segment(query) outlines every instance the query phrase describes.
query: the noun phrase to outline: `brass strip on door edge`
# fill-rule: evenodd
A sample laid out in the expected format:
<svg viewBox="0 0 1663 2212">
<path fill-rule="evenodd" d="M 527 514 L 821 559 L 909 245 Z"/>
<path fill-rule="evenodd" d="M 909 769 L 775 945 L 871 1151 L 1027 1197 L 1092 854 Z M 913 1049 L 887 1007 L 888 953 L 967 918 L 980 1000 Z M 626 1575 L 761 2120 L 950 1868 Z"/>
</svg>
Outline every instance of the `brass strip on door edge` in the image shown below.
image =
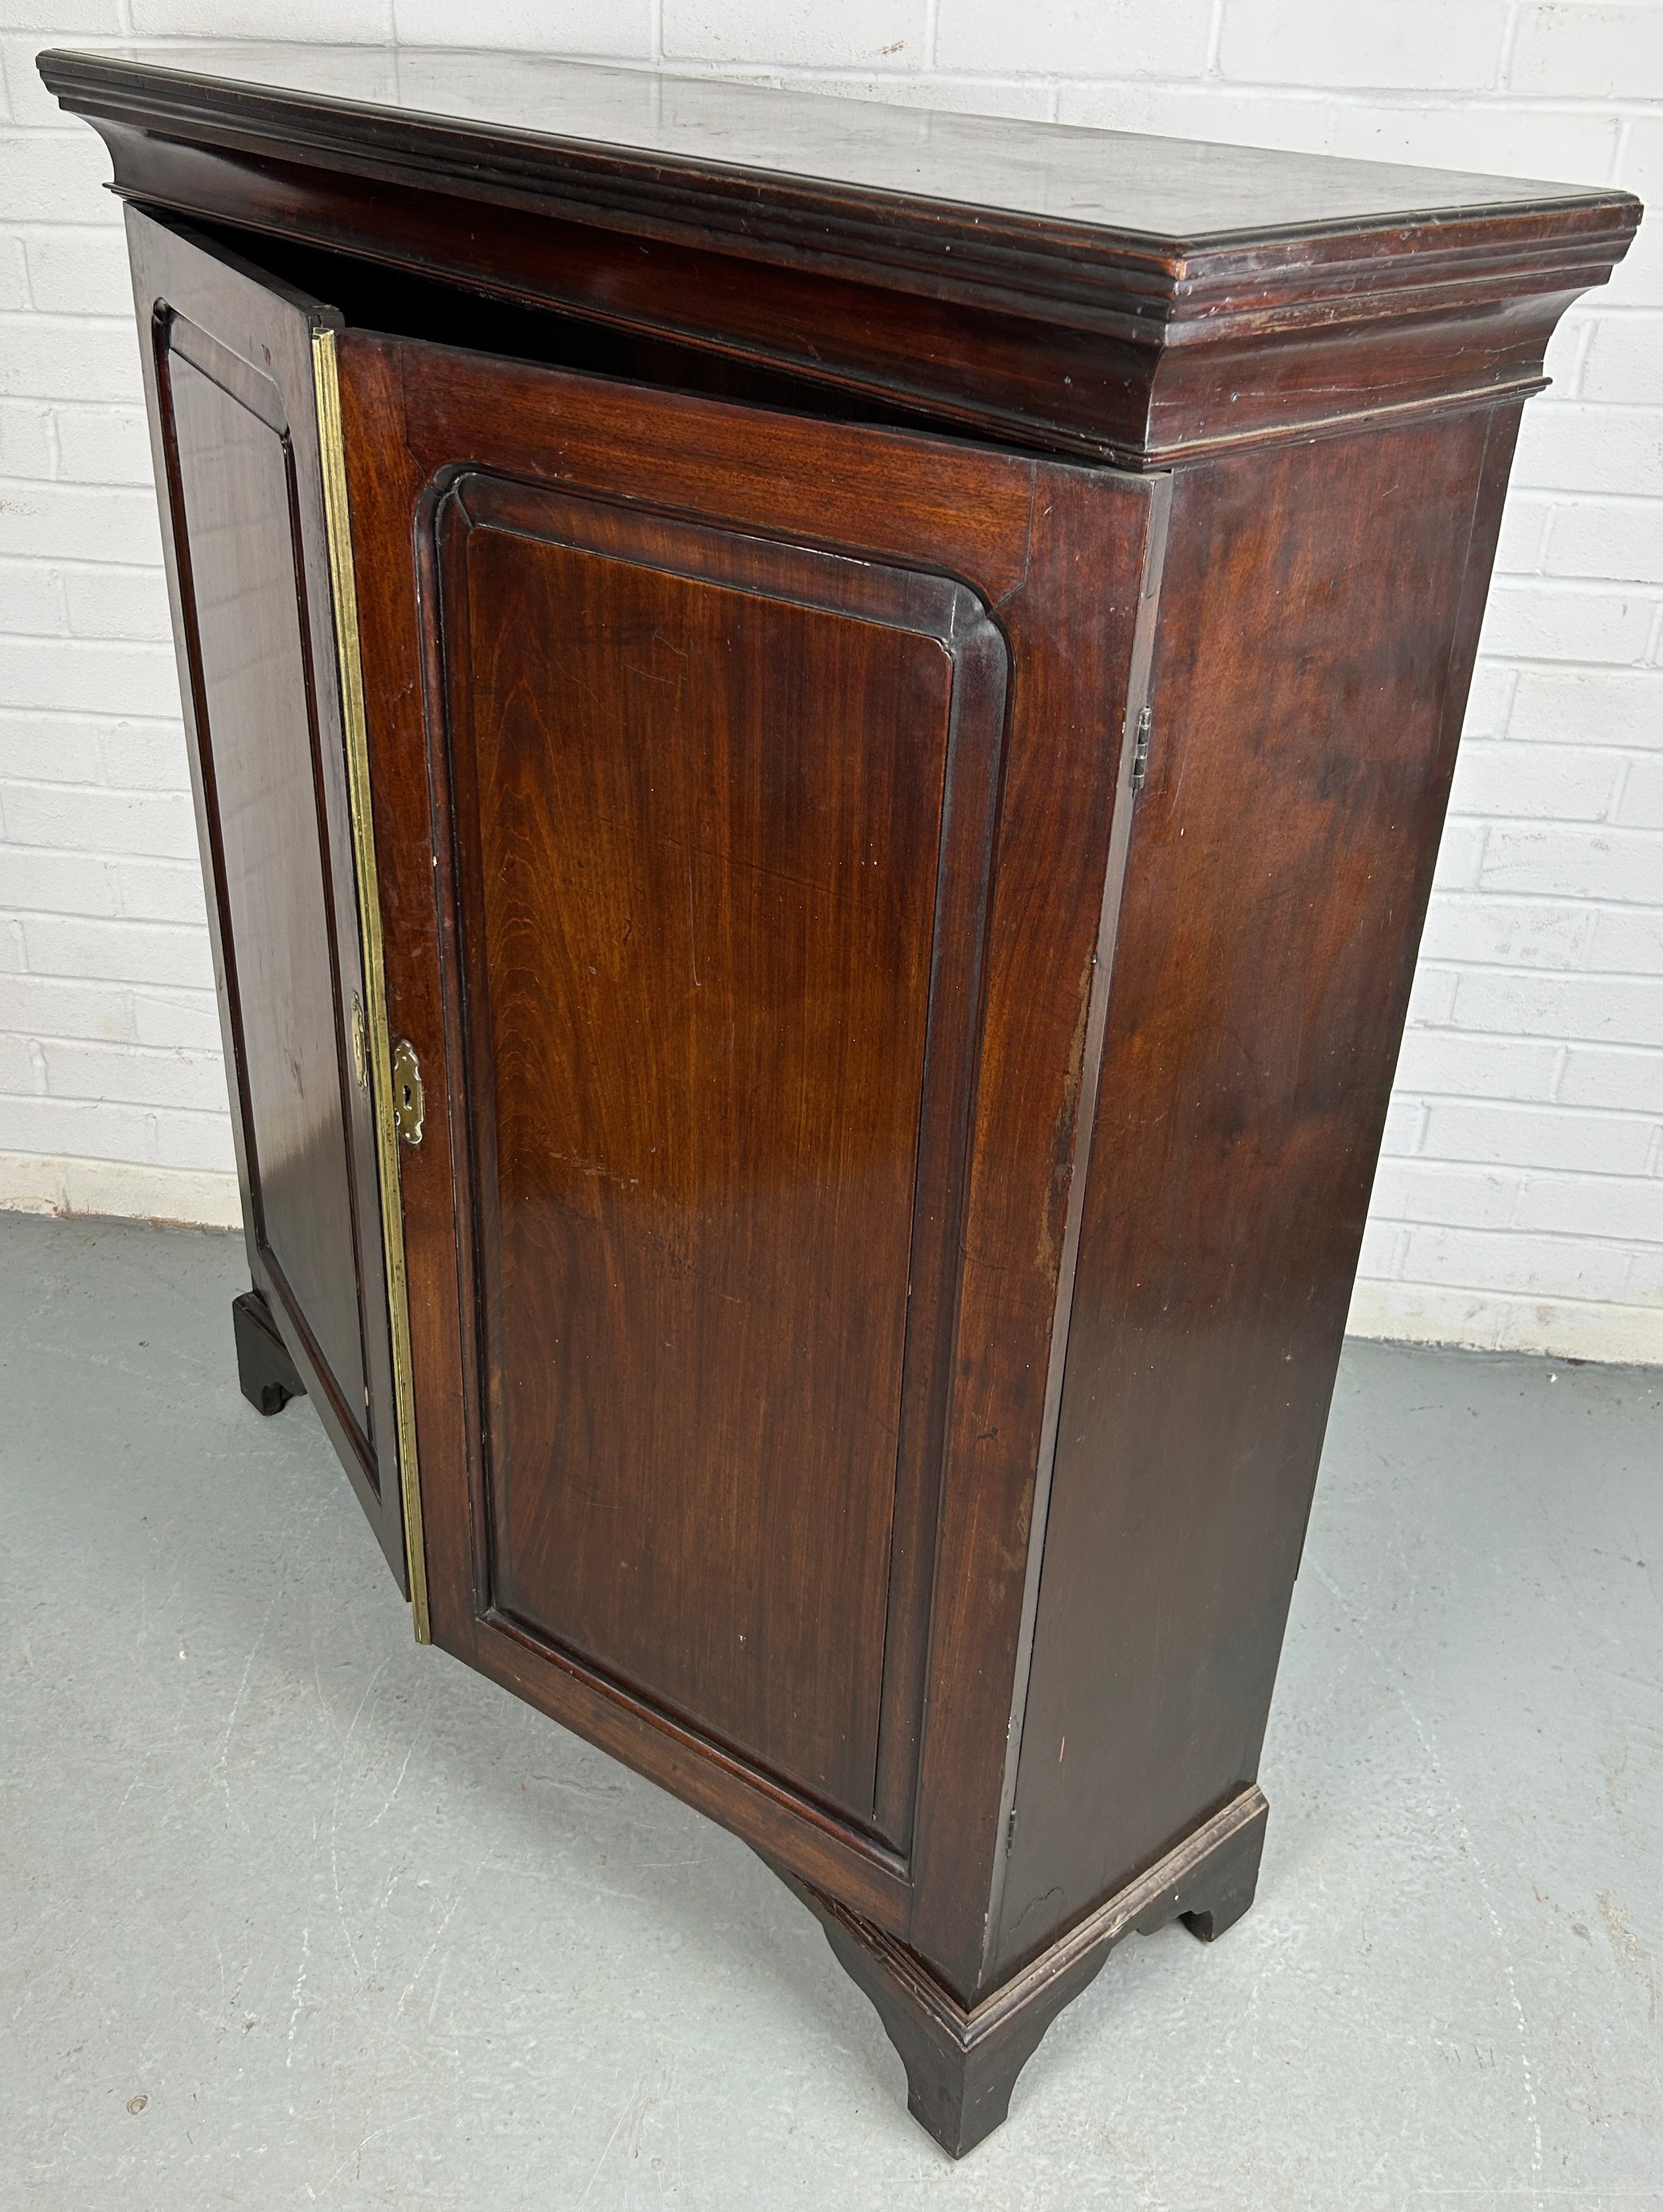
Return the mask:
<svg viewBox="0 0 1663 2212">
<path fill-rule="evenodd" d="M 416 1440 L 407 1284 L 399 1182 L 399 1140 L 392 1121 L 393 1079 L 371 797 L 367 728 L 334 331 L 325 326 L 312 331 L 312 353 L 357 895 L 372 1080 L 372 1118 L 375 1133 L 391 1336 L 398 1468 L 413 1626 L 417 1642 L 431 1642 Z"/>
</svg>

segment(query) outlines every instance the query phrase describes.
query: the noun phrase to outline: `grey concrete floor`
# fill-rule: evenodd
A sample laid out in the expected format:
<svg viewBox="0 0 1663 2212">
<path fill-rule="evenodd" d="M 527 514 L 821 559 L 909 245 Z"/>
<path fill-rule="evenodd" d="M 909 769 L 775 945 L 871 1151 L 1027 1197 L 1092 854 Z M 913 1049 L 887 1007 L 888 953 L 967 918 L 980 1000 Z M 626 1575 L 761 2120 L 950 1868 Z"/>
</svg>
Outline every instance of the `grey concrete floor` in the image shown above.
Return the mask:
<svg viewBox="0 0 1663 2212">
<path fill-rule="evenodd" d="M 227 1304 L 243 1281 L 234 1239 L 0 1215 L 0 2204 L 82 2212 L 337 2205 L 464 2208 L 1076 2208 L 1614 2207 L 1663 2202 L 1663 1374 L 1352 1344 L 1347 1352 L 1265 1762 L 1271 1833 L 1256 1909 L 1211 1950 L 1175 1929 L 1122 1948 L 1025 2069 L 1005 2128 L 956 2168 L 907 2118 L 901 2065 L 807 1915 L 736 1841 L 437 1652 L 422 1650 L 308 1406 L 263 1422 L 237 1395 Z"/>
</svg>

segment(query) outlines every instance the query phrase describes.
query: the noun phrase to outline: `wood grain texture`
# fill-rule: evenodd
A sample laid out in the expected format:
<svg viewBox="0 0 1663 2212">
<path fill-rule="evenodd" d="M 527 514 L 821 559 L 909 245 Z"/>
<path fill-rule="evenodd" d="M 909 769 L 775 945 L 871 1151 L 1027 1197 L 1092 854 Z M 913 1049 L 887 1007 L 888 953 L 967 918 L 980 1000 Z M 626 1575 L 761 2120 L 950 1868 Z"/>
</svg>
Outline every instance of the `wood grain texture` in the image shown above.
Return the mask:
<svg viewBox="0 0 1663 2212">
<path fill-rule="evenodd" d="M 367 1453 L 368 1407 L 346 1128 L 347 1109 L 325 847 L 318 835 L 316 733 L 289 519 L 292 496 L 287 433 L 276 386 L 265 379 L 266 413 L 200 371 L 183 350 L 188 326 L 173 325 L 164 366 L 185 536 L 191 550 L 193 654 L 211 715 L 203 736 L 213 787 L 228 935 L 237 949 L 240 1073 L 251 1142 L 250 1184 L 258 1241 L 312 1334 Z"/>
<path fill-rule="evenodd" d="M 979 602 L 961 586 L 466 477 L 451 489 L 436 524 L 446 636 L 448 760 L 459 843 L 489 1401 L 484 1439 L 494 1604 L 861 1821 L 872 1823 L 910 1270 L 941 845 L 948 790 L 986 819 L 1003 729 L 1004 651 Z M 941 1318 L 926 1302 L 913 1324 L 933 1334 Z"/>
<path fill-rule="evenodd" d="M 338 60 L 308 50 L 220 48 L 156 59 L 61 52 L 40 58 L 47 84 L 110 145 L 118 191 L 154 204 L 659 335 L 1019 441 L 1147 467 L 1216 447 L 1539 382 L 1546 338 L 1569 301 L 1621 258 L 1640 216 L 1637 201 L 1617 192 L 892 107 L 498 56 L 450 57 L 427 75 L 418 58 L 363 56 L 364 94 L 343 99 Z"/>
<path fill-rule="evenodd" d="M 407 1579 L 398 1481 L 380 1479 L 396 1430 L 371 1103 L 351 1067 L 350 1004 L 363 991 L 311 367 L 311 331 L 330 313 L 208 244 L 129 210 L 127 224 L 227 1065 L 251 1273 L 402 1587 Z"/>
<path fill-rule="evenodd" d="M 1068 1270 L 1082 1190 L 1076 1171 L 1081 1116 L 1090 1116 L 1096 1079 L 1093 1058 L 1123 877 L 1131 742 L 1142 697 L 1136 643 L 1151 575 L 1151 538 L 1167 487 L 1161 482 L 1047 468 L 1036 511 L 1020 619 L 1034 647 L 1019 667 L 1021 732 L 1013 730 L 1002 801 L 1000 860 L 989 928 L 982 1056 L 962 1215 L 962 1256 L 954 1386 L 948 1401 L 935 1589 L 930 1620 L 932 1704 L 923 1749 L 914 1873 L 919 1894 L 909 1939 L 966 2002 L 986 1986 L 992 1901 L 964 1878 L 970 1866 L 1002 1878 L 1005 1754 L 1011 1735 L 1035 1549 L 1042 1540 L 1044 1452 L 1071 1285 Z M 1122 495 L 1140 482 L 1150 495 L 1140 507 Z"/>
<path fill-rule="evenodd" d="M 428 1085 L 428 1134 L 404 1179 L 435 1638 L 666 1778 L 702 1746 L 701 1801 L 774 1855 L 893 1928 L 916 1918 L 909 1866 L 933 1865 L 925 1941 L 961 1980 L 981 1966 L 1083 1076 L 1151 496 L 1147 485 L 895 434 L 804 422 L 347 332 L 341 350 L 385 893 L 393 1021 L 452 1075 Z M 922 881 L 866 909 L 891 949 L 925 944 L 918 898 L 933 899 L 928 1021 L 909 1204 L 911 1311 L 901 1380 L 871 1829 L 765 1767 L 755 1751 L 694 1727 L 680 1707 L 497 1606 L 481 1535 L 498 1513 L 483 1453 L 495 1393 L 516 1378 L 470 1325 L 492 1238 L 480 1194 L 505 1185 L 483 1174 L 472 1035 L 480 1002 L 465 866 L 477 803 L 440 772 L 433 817 L 396 765 L 445 720 L 442 705 L 424 720 L 401 667 L 425 665 L 430 699 L 453 701 L 429 607 L 444 596 L 443 531 L 416 572 L 406 548 L 459 476 L 470 509 L 487 472 L 564 496 L 587 494 L 632 512 L 607 544 L 658 544 L 736 582 L 756 562 L 836 601 L 838 621 L 798 632 L 815 672 L 795 735 L 767 707 L 775 679 L 756 660 L 750 699 L 716 690 L 740 774 L 725 824 L 703 834 L 694 892 L 718 914 L 759 894 L 733 863 L 765 833 L 804 881 L 856 847 L 823 810 L 885 799 L 884 849 L 913 855 Z M 947 747 L 945 836 L 931 836 L 940 767 L 912 761 L 913 744 L 941 761 L 943 694 L 907 701 L 893 689 L 920 650 L 941 660 L 922 610 L 952 599 L 944 569 L 992 613 L 1011 673 L 1000 766 L 989 740 L 998 718 L 962 711 Z M 830 1437 L 801 1436 L 804 1466 L 860 1449 L 872 1361 L 835 1332 L 813 1354 L 841 1386 Z M 828 979 L 859 974 L 828 946 L 816 971 L 803 939 L 746 954 L 793 1023 L 804 1024 Z M 666 945 L 687 947 L 688 846 L 637 840 L 633 860 Z M 798 1586 L 792 1649 L 819 1649 L 835 1624 L 866 1642 L 845 1664 L 875 1665 L 877 1628 L 841 1618 L 841 1566 Z M 857 585 L 866 611 L 913 599 L 878 693 L 867 646 L 839 672 Z M 768 763 L 799 783 L 800 827 L 731 813 Z M 782 1243 L 766 1264 L 798 1305 L 816 1295 L 826 1253 Z M 533 636 L 574 637 L 572 617 L 542 601 L 536 621 L 492 623 L 539 671 Z M 619 855 L 640 793 L 626 782 L 584 817 Z M 821 1082 L 838 1091 L 838 1056 L 862 1051 L 842 1023 L 822 1030 Z M 839 762 L 826 738 L 859 715 L 865 763 Z M 543 673 L 525 687 L 543 726 L 562 692 Z M 911 583 L 879 574 L 926 564 L 936 574 Z M 768 552 L 735 548 L 733 532 L 773 542 Z M 799 773 L 817 749 L 820 798 Z M 632 651 L 653 644 L 637 610 Z M 699 1695 L 729 1694 L 712 1671 Z"/>
<path fill-rule="evenodd" d="M 1017 243 L 1048 258 L 1053 283 L 1084 293 L 1102 268 L 1152 263 L 1182 248 L 1199 272 L 1229 252 L 1254 249 L 1261 283 L 1296 257 L 1307 267 L 1355 255 L 1358 236 L 1498 212 L 1587 209 L 1615 197 L 1581 185 L 865 101 L 696 76 L 576 64 L 531 52 L 361 49 L 351 56 L 310 44 L 264 42 L 178 46 L 170 52 L 52 51 L 39 57 L 42 76 L 59 97 L 97 112 L 243 143 L 284 144 L 320 167 L 354 159 L 380 172 L 508 187 L 584 208 L 626 207 L 643 226 L 678 215 L 753 234 L 762 251 L 799 237 L 811 222 L 838 245 L 877 261 L 952 249 L 991 261 Z M 879 210 L 889 217 L 889 237 L 872 235 Z"/>
<path fill-rule="evenodd" d="M 1187 471 L 1177 483 L 1154 674 L 1149 775 L 1134 823 L 1081 1247 L 998 1964 L 1009 1972 L 1253 1778 L 1308 1514 L 1468 686 L 1517 417 L 1511 408 Z"/>
</svg>

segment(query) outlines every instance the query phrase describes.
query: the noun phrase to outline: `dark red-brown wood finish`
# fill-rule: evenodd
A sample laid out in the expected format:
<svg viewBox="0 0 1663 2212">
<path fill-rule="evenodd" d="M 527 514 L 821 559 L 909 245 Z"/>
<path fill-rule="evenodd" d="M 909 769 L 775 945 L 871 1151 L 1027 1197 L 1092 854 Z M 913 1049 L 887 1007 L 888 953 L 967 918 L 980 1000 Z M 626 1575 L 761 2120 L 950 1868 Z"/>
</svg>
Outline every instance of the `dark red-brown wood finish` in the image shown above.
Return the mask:
<svg viewBox="0 0 1663 2212">
<path fill-rule="evenodd" d="M 167 205 L 764 363 L 1021 440 L 1146 466 L 1204 447 L 1539 381 L 1543 344 L 1567 303 L 1620 258 L 1639 215 L 1631 197 L 1605 191 L 905 109 L 503 56 L 225 46 L 174 50 L 167 68 L 114 54 L 55 52 L 41 58 L 46 83 L 106 137 L 123 191 Z"/>
<path fill-rule="evenodd" d="M 378 1174 L 369 1091 L 355 1062 L 353 1011 L 365 1004 L 354 859 L 336 675 L 336 647 L 313 380 L 311 333 L 340 319 L 130 210 L 127 222 L 190 753 L 253 1289 L 331 1437 L 403 1590 L 408 1588 Z M 246 1387 L 265 1388 L 258 1359 L 244 1364 Z"/>
<path fill-rule="evenodd" d="M 258 1289 L 302 1283 L 305 1328 L 238 1312 L 245 1388 L 267 1408 L 303 1381 L 351 1465 L 341 1407 L 385 1352 L 364 1176 L 393 1121 L 392 1040 L 404 1040 L 398 1192 L 424 1571 L 435 1640 L 744 1836 L 810 1906 L 902 2053 L 916 2115 L 956 2155 L 999 2122 L 1025 2057 L 1123 1936 L 1179 1917 L 1211 1941 L 1251 1903 L 1265 1824 L 1256 1775 L 1522 404 L 1562 307 L 1622 253 L 1639 213 L 1625 195 L 898 111 L 489 58 L 398 58 L 266 54 L 44 57 L 46 81 L 106 135 L 121 192 L 214 229 L 196 240 L 132 215 L 142 315 L 180 364 L 152 378 Z M 288 447 L 246 422 L 269 322 L 287 347 L 327 328 L 342 413 L 277 374 Z M 355 890 L 387 980 L 374 1100 L 355 1105 L 349 1051 Z M 341 773 L 361 671 L 370 820 Z M 329 572 L 316 481 L 332 452 L 351 514 L 339 525 Z M 271 1087 L 268 1036 L 294 1036 L 298 1101 Z M 189 580 L 223 539 L 234 553 L 210 602 Z M 334 682 L 331 584 L 352 631 Z"/>
<path fill-rule="evenodd" d="M 1148 780 L 1137 808 L 1098 1097 L 997 1960 L 1003 1972 L 1025 1962 L 1077 1913 L 1119 1887 L 1254 1775 L 1307 1517 L 1470 678 L 1518 412 L 1499 406 L 1195 466 L 1177 477 L 1150 694 Z M 1184 1663 L 1151 1665 L 1156 1638 Z"/>
<path fill-rule="evenodd" d="M 1099 936 L 1119 884 L 1111 858 L 1150 541 L 1165 486 L 891 432 L 808 422 L 349 332 L 341 357 L 367 690 L 385 708 L 374 748 L 393 1024 L 453 1073 L 404 1173 L 434 1636 L 592 1731 L 628 1711 L 653 1762 L 699 1743 L 724 1817 L 810 1880 L 859 1881 L 863 1911 L 920 1941 L 913 1868 L 932 1851 L 980 1858 L 976 1890 L 929 1887 L 932 1956 L 968 1992 L 980 1977 L 1033 1488 L 1041 1444 Z M 392 681 L 426 653 L 428 696 Z M 434 803 L 404 764 L 428 747 Z M 461 1311 L 427 1334 L 458 1273 Z"/>
</svg>

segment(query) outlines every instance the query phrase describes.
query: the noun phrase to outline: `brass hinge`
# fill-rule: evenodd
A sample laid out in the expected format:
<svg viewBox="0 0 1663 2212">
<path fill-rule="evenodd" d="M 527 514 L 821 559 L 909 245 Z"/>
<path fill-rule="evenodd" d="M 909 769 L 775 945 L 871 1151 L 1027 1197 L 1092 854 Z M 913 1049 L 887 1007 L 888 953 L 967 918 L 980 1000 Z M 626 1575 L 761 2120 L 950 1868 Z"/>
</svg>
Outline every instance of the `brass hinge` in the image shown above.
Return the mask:
<svg viewBox="0 0 1663 2212">
<path fill-rule="evenodd" d="M 352 1004 L 351 1024 L 351 1048 L 355 1079 L 360 1089 L 367 1092 L 368 1088 L 368 1072 L 367 1036 L 365 1011 L 360 996 L 355 992 Z"/>
<path fill-rule="evenodd" d="M 1146 776 L 1153 709 L 1146 703 L 1140 710 L 1136 725 L 1130 775 L 1130 788 L 1134 794 L 1142 789 Z"/>
<path fill-rule="evenodd" d="M 409 1305 L 398 1148 L 404 1129 L 393 1108 L 402 1091 L 392 1074 L 385 994 L 385 958 L 370 791 L 368 744 L 335 330 L 313 322 L 311 343 L 320 489 L 325 521 L 362 962 L 366 1070 L 372 1104 L 391 1355 L 394 1436 L 390 1440 L 402 1506 L 413 1626 L 419 1644 L 431 1641 L 415 1420 Z M 416 1115 L 412 1140 L 420 1139 L 420 1070 L 409 1055 L 416 1079 L 410 1095 Z"/>
<path fill-rule="evenodd" d="M 419 1147 L 422 1137 L 424 1103 L 422 1083 L 417 1054 L 412 1044 L 404 1038 L 395 1042 L 392 1057 L 393 1124 L 398 1135 L 407 1144 Z"/>
</svg>

